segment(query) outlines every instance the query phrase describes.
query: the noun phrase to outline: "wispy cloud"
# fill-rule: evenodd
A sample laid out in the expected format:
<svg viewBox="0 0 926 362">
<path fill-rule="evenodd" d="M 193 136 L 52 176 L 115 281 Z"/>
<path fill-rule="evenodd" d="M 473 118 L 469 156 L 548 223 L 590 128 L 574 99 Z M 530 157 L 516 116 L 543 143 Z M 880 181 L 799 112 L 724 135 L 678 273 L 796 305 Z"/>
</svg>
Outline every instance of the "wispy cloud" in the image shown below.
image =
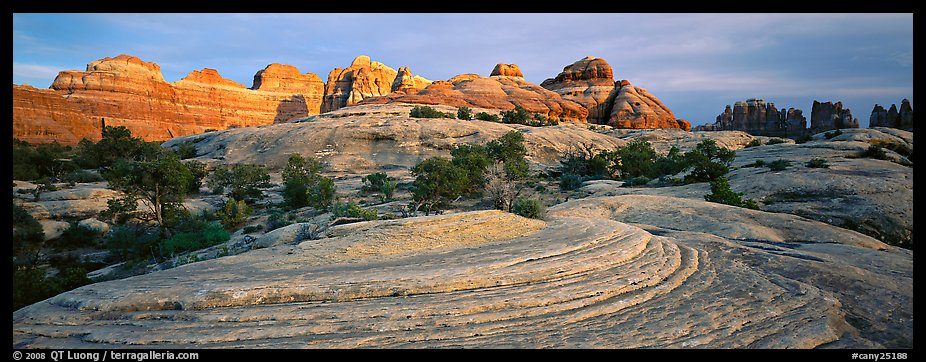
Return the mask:
<svg viewBox="0 0 926 362">
<path fill-rule="evenodd" d="M 34 64 L 29 64 L 13 62 L 13 78 L 55 78 L 61 69 L 63 67 Z"/>
</svg>

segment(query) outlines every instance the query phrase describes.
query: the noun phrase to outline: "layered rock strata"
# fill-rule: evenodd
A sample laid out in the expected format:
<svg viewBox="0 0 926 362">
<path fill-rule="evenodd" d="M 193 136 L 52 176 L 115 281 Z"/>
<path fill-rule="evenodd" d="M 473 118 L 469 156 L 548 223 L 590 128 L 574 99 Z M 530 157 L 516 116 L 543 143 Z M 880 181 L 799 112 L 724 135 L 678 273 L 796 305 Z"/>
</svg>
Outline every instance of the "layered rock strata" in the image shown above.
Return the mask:
<svg viewBox="0 0 926 362">
<path fill-rule="evenodd" d="M 257 73 L 253 89 L 223 78 L 214 69 L 195 70 L 179 81 L 170 83 L 165 81 L 157 64 L 146 62 L 131 56 L 121 55 L 114 58 L 106 58 L 89 63 L 85 71 L 62 71 L 47 91 L 25 86 L 13 85 L 13 136 L 29 142 L 40 143 L 56 141 L 60 143 L 72 145 L 84 138 L 99 140 L 102 123 L 112 126 L 126 126 L 136 135 L 148 140 L 163 140 L 213 129 L 225 129 L 230 127 L 264 125 L 320 113 L 323 85 L 316 74 L 300 74 L 296 67 L 274 64 Z"/>
</svg>

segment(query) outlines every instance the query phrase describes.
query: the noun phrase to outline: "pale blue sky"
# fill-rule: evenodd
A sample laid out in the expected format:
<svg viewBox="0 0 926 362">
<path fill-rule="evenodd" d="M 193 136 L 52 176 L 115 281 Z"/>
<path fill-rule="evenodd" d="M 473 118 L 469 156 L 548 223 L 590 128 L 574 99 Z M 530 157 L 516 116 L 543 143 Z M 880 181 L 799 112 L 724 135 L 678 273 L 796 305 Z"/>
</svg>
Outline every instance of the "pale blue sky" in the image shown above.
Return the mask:
<svg viewBox="0 0 926 362">
<path fill-rule="evenodd" d="M 673 110 L 678 118 L 688 119 L 695 125 L 713 121 L 727 104 L 753 97 L 775 102 L 777 107 L 800 107 L 809 119 L 812 101 L 842 101 L 865 126 L 874 103 L 887 106 L 913 96 L 913 14 L 13 14 L 13 82 L 48 88 L 59 70 L 83 69 L 93 60 L 125 53 L 160 65 L 166 81 L 177 81 L 193 70 L 213 67 L 223 76 L 250 87 L 255 73 L 270 63 L 287 63 L 326 79 L 330 69 L 347 66 L 355 56 L 363 54 L 394 68 L 409 66 L 413 73 L 433 80 L 446 79 L 461 73 L 489 74 L 496 63 L 517 63 L 528 80 L 537 83 L 556 75 L 565 66 L 588 55 L 604 58 L 612 65 L 616 77 L 646 88 Z"/>
</svg>

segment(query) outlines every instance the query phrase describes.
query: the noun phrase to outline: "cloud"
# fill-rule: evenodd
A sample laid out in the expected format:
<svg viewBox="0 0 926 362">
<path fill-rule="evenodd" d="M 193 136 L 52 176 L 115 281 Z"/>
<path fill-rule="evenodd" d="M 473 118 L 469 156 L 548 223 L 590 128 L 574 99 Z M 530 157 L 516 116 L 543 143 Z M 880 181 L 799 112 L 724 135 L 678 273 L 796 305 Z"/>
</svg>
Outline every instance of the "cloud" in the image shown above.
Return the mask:
<svg viewBox="0 0 926 362">
<path fill-rule="evenodd" d="M 57 66 L 53 66 L 34 64 L 19 63 L 13 62 L 13 78 L 53 78 L 64 68 Z"/>
</svg>

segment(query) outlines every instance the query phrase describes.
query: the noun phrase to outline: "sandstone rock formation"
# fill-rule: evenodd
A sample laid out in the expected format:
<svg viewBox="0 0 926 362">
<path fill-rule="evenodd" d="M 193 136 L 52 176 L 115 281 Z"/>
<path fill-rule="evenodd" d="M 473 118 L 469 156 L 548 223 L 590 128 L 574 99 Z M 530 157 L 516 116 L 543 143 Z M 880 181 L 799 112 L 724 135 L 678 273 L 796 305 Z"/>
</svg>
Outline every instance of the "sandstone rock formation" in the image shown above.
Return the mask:
<svg viewBox="0 0 926 362">
<path fill-rule="evenodd" d="M 497 114 L 499 110 L 510 110 L 519 105 L 532 113 L 537 113 L 556 120 L 584 123 L 588 116 L 588 111 L 578 103 L 564 99 L 556 93 L 516 76 L 499 75 L 484 77 L 473 74 L 465 74 L 454 77 L 447 81 L 435 81 L 416 94 L 393 93 L 383 97 L 364 98 L 362 104 L 410 103 L 436 105 L 444 105 L 456 107 L 484 108 Z"/>
<path fill-rule="evenodd" d="M 391 93 L 399 92 L 407 94 L 415 94 L 432 83 L 433 82 L 420 76 L 413 76 L 409 68 L 407 67 L 401 67 L 391 87 Z"/>
<path fill-rule="evenodd" d="M 564 67 L 563 71 L 554 78 L 547 79 L 541 83 L 541 87 L 557 92 L 565 99 L 574 101 L 589 109 L 588 123 L 606 124 L 610 118 L 610 114 L 613 103 L 615 83 L 612 69 L 609 63 L 603 59 L 588 56 L 568 66 Z"/>
<path fill-rule="evenodd" d="M 875 105 L 870 117 L 869 127 L 889 127 L 913 131 L 913 110 L 908 99 L 903 99 L 899 112 L 895 104 L 891 105 L 890 110 L 886 111 L 883 107 L 877 104 Z"/>
<path fill-rule="evenodd" d="M 458 144 L 485 143 L 511 130 L 518 130 L 524 133 L 527 156 L 539 168 L 557 166 L 560 155 L 580 144 L 594 145 L 600 149 L 611 149 L 623 145 L 624 141 L 590 131 L 585 127 L 563 124 L 558 126 L 536 127 L 472 120 L 409 118 L 409 112 L 413 105 L 393 103 L 382 105 L 365 103 L 291 123 L 286 123 L 257 128 L 244 128 L 176 138 L 163 143 L 165 148 L 187 141 L 196 142 L 200 160 L 214 160 L 228 164 L 247 163 L 261 164 L 274 169 L 280 169 L 285 165 L 290 154 L 314 155 L 327 164 L 326 169 L 341 175 L 365 175 L 373 172 L 400 169 L 409 169 L 422 160 L 434 156 L 449 157 L 449 149 Z M 456 112 L 453 106 L 433 106 L 443 112 Z M 487 109 L 473 108 L 474 113 Z M 438 80 L 435 84 L 450 84 Z"/>
<path fill-rule="evenodd" d="M 346 106 L 355 104 L 366 98 L 387 95 L 392 93 L 393 84 L 398 74 L 396 70 L 381 63 L 371 61 L 370 57 L 362 55 L 355 58 L 348 68 L 335 68 L 329 74 L 325 90 L 324 102 L 322 106 L 322 112 L 329 112 Z"/>
<path fill-rule="evenodd" d="M 844 109 L 841 101 L 834 104 L 831 102 L 822 103 L 815 100 L 813 104 L 811 116 L 811 133 L 819 133 L 837 129 L 854 128 L 859 128 L 859 123 L 857 118 L 853 118 L 850 109 Z"/>
<path fill-rule="evenodd" d="M 171 83 L 165 81 L 157 64 L 143 61 L 136 57 L 121 55 L 91 62 L 85 71 L 62 71 L 56 78 L 49 90 L 40 90 L 26 86 L 13 85 L 13 136 L 29 142 L 40 143 L 55 141 L 64 144 L 74 145 L 82 138 L 100 140 L 101 119 L 111 126 L 126 126 L 136 135 L 148 140 L 164 140 L 174 137 L 203 132 L 208 129 L 224 129 L 235 126 L 263 125 L 318 113 L 321 105 L 322 84 L 314 74 L 301 74 L 292 66 L 270 65 L 255 76 L 255 90 L 250 90 L 235 82 L 223 78 L 213 69 L 195 70 L 181 80 Z"/>
<path fill-rule="evenodd" d="M 589 110 L 588 123 L 606 124 L 619 128 L 641 129 L 664 128 L 678 128 L 688 130 L 692 129 L 689 122 L 682 120 L 676 120 L 673 112 L 654 96 L 642 88 L 631 85 L 627 80 L 615 81 L 612 67 L 603 59 L 588 56 L 564 68 L 560 74 L 541 83 L 544 88 L 555 91 L 565 99 L 575 101 Z"/>
<path fill-rule="evenodd" d="M 490 75 L 491 76 L 503 76 L 518 77 L 523 78 L 523 74 L 517 64 L 506 64 L 500 63 L 495 66 Z"/>
<path fill-rule="evenodd" d="M 890 247 L 864 235 L 791 215 L 763 212 L 687 199 L 650 196 L 619 196 L 574 200 L 551 208 L 545 221 L 530 220 L 496 210 L 344 225 L 333 228 L 324 239 L 262 249 L 131 278 L 87 285 L 13 312 L 13 348 L 195 347 L 200 348 L 460 348 L 912 348 L 913 316 L 913 252 Z"/>
<path fill-rule="evenodd" d="M 762 99 L 751 98 L 745 101 L 737 101 L 732 109 L 728 104 L 723 113 L 717 116 L 714 124 L 708 124 L 697 127 L 696 130 L 703 131 L 740 131 L 747 132 L 753 135 L 788 138 L 797 138 L 807 133 L 806 119 L 800 109 L 790 108 L 786 111 L 784 109 L 778 110 L 772 102 L 767 103 Z"/>
<path fill-rule="evenodd" d="M 677 122 L 671 110 L 643 88 L 633 86 L 627 82 L 622 81 L 616 84 L 616 95 L 613 100 L 613 105 L 608 122 L 611 126 L 619 128 L 642 129 L 665 128 L 683 128 L 685 123 Z M 690 130 L 690 124 L 686 127 Z"/>
</svg>

